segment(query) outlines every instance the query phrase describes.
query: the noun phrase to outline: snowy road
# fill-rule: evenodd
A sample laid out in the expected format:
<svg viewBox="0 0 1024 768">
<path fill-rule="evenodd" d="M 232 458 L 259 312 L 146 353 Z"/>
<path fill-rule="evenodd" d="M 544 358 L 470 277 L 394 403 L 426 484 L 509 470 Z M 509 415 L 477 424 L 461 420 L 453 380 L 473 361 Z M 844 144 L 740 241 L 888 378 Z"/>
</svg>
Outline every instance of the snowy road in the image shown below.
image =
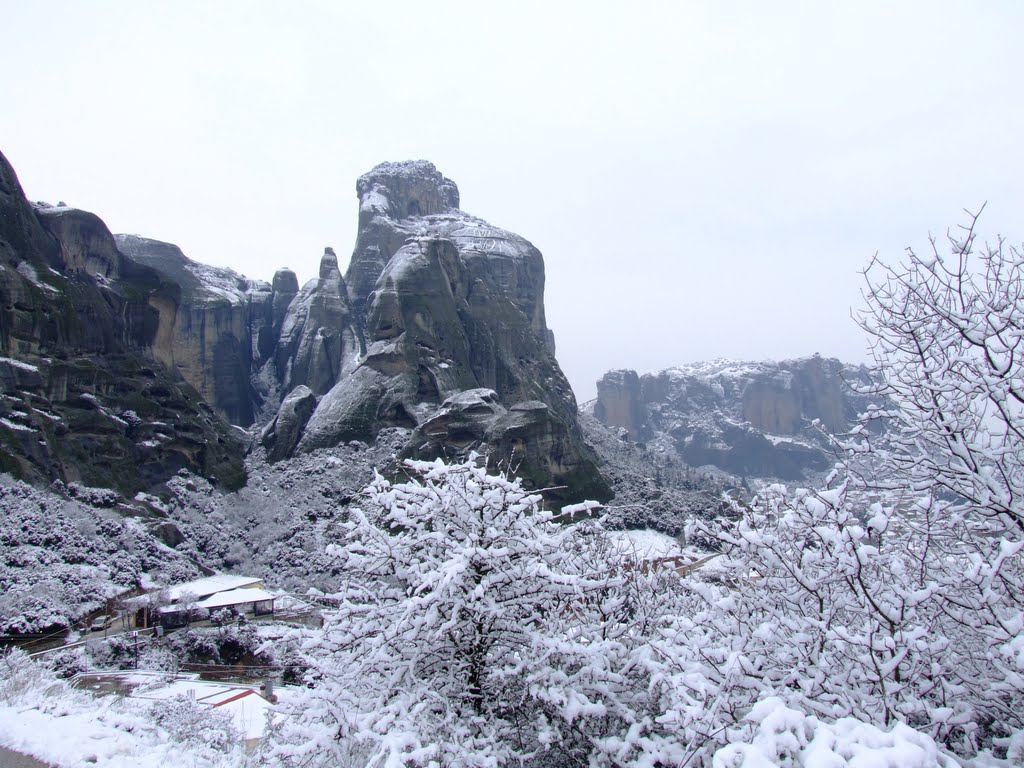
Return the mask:
<svg viewBox="0 0 1024 768">
<path fill-rule="evenodd" d="M 0 746 L 0 768 L 51 768 L 48 764 L 26 755 L 12 751 Z"/>
</svg>

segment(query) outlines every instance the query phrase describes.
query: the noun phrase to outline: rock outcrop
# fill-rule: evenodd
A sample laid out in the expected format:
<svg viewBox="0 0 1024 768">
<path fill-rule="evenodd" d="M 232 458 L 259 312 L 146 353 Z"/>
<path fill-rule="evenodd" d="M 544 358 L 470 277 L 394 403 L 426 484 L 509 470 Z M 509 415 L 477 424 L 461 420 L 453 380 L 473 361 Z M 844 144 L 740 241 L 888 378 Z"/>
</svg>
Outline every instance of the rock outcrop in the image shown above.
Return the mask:
<svg viewBox="0 0 1024 768">
<path fill-rule="evenodd" d="M 272 348 L 274 294 L 272 286 L 264 282 L 250 280 L 228 269 L 215 268 L 189 260 L 176 245 L 134 235 L 116 235 L 117 248 L 136 263 L 150 267 L 177 290 L 173 299 L 151 298 L 150 304 L 159 314 L 159 327 L 152 352 L 166 366 L 180 373 L 218 413 L 231 423 L 245 427 L 253 423 L 258 402 L 250 383 L 252 375 Z"/>
<path fill-rule="evenodd" d="M 268 460 L 272 462 L 280 460 L 292 455 L 306 425 L 316 406 L 316 397 L 307 385 L 298 385 L 288 395 L 281 404 L 277 414 L 261 433 L 261 441 L 266 450 Z"/>
<path fill-rule="evenodd" d="M 607 497 L 608 491 L 578 428 L 575 398 L 553 355 L 553 337 L 546 325 L 543 306 L 544 258 L 528 241 L 460 211 L 458 188 L 430 164 L 421 161 L 382 164 L 358 180 L 360 232 L 342 287 L 347 287 L 347 306 L 336 299 L 336 281 L 322 277 L 316 287 L 306 287 L 289 309 L 288 316 L 312 315 L 316 306 L 336 309 L 329 318 L 338 340 L 324 358 L 342 362 L 328 371 L 337 375 L 309 420 L 296 450 L 307 451 L 354 439 L 368 440 L 385 427 L 404 427 L 415 431 L 405 454 L 422 457 L 462 455 L 469 450 L 485 451 L 493 465 L 513 468 L 537 487 L 566 487 L 550 493 L 553 498 Z M 301 382 L 301 345 L 288 341 L 291 374 L 282 391 Z M 439 425 L 450 423 L 458 412 L 454 434 Z M 465 392 L 475 406 L 460 407 Z M 281 335 L 285 344 L 290 321 L 287 317 Z M 483 406 L 477 400 L 481 391 L 490 392 Z M 289 370 L 279 355 L 278 371 Z M 323 391 L 321 378 L 310 389 Z"/>
<path fill-rule="evenodd" d="M 154 270 L 124 257 L 103 222 L 92 214 L 64 206 L 33 206 L 26 200 L 13 169 L 0 154 L 0 455 L 0 469 L 35 482 L 62 481 L 115 488 L 127 493 L 154 488 L 182 468 L 237 488 L 244 480 L 241 441 L 192 388 L 164 366 L 155 354 L 162 325 L 161 313 L 156 307 L 178 302 L 178 289 Z"/>
<path fill-rule="evenodd" d="M 339 269 L 337 258 L 332 248 L 327 248 L 321 259 L 318 278 L 307 283 L 291 302 L 284 313 L 276 346 L 275 359 L 276 369 L 282 392 L 289 392 L 296 386 L 306 385 L 317 396 L 325 394 L 336 384 L 343 372 L 350 370 L 359 354 L 361 348 L 350 307 L 347 287 Z"/>
<path fill-rule="evenodd" d="M 318 278 L 307 283 L 282 313 L 276 298 L 272 301 L 272 327 L 279 329 L 273 363 L 274 376 L 284 403 L 297 387 L 306 387 L 318 400 L 297 442 L 277 437 L 281 427 L 272 426 L 263 437 L 275 458 L 355 440 L 373 440 L 382 429 L 400 427 L 414 432 L 405 455 L 454 457 L 472 450 L 486 453 L 495 466 L 512 467 L 538 487 L 569 487 L 550 495 L 607 497 L 608 491 L 579 432 L 574 396 L 553 355 L 553 336 L 546 325 L 543 306 L 544 258 L 528 241 L 460 211 L 458 188 L 428 162 L 383 163 L 358 180 L 359 232 L 352 259 L 343 278 L 332 249 L 325 251 Z M 466 431 L 451 436 L 437 427 L 466 391 L 489 390 L 494 412 L 470 409 L 459 417 Z M 273 291 L 284 290 L 287 277 L 278 273 Z M 290 413 L 283 423 L 298 423 Z"/>
<path fill-rule="evenodd" d="M 632 442 L 667 440 L 690 467 L 711 465 L 737 476 L 796 480 L 829 467 L 832 460 L 825 440 L 811 426 L 816 420 L 826 432 L 839 433 L 849 429 L 868 403 L 849 386 L 854 382 L 867 383 L 870 379 L 866 369 L 847 366 L 836 360 L 816 356 L 795 361 L 751 363 L 717 361 L 674 368 L 640 377 L 633 371 L 611 371 L 598 382 L 598 397 L 593 406 L 594 416 L 607 425 L 622 429 Z"/>
<path fill-rule="evenodd" d="M 594 406 L 594 416 L 604 424 L 625 430 L 628 438 L 634 442 L 640 442 L 648 431 L 647 412 L 638 374 L 634 371 L 626 369 L 609 371 L 597 383 L 598 396 Z"/>
</svg>

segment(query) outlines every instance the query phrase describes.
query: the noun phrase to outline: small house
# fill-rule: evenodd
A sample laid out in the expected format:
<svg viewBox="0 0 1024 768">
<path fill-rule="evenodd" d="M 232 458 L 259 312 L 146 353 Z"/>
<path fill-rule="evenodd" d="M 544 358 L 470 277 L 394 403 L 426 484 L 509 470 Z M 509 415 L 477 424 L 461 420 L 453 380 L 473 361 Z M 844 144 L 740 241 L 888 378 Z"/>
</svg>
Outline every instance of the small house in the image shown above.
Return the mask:
<svg viewBox="0 0 1024 768">
<path fill-rule="evenodd" d="M 273 614 L 275 596 L 266 590 L 261 578 L 227 574 L 216 574 L 211 576 L 167 587 L 160 591 L 161 597 L 168 602 L 157 610 L 157 622 L 167 628 L 187 626 L 200 611 L 213 611 L 228 607 L 239 613 L 257 616 Z"/>
</svg>

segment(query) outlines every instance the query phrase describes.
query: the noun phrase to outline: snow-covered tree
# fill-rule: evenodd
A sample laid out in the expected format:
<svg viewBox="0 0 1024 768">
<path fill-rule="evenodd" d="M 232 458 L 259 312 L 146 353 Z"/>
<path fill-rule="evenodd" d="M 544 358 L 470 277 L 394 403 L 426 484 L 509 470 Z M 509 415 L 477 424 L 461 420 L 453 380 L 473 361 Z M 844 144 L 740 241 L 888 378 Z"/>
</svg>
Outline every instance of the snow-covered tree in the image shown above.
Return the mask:
<svg viewBox="0 0 1024 768">
<path fill-rule="evenodd" d="M 947 236 L 945 254 L 936 239 L 925 256 L 908 249 L 906 264 L 897 267 L 874 262 L 866 273 L 866 309 L 859 322 L 870 335 L 881 376 L 876 392 L 896 407 L 881 405 L 867 417 L 885 421 L 884 439 L 869 439 L 870 431 L 848 446 L 855 454 L 848 467 L 868 488 L 885 491 L 891 507 L 885 510 L 878 535 L 887 540 L 909 537 L 916 542 L 915 567 L 924 575 L 922 588 L 937 596 L 938 621 L 954 629 L 967 663 L 944 673 L 959 684 L 955 694 L 960 707 L 973 709 L 979 722 L 995 732 L 1024 729 L 1024 645 L 1020 639 L 1024 626 L 1024 303 L 1024 250 L 1000 239 L 976 248 L 978 215 L 971 215 L 968 225 Z M 882 467 L 883 475 L 872 477 L 862 467 Z"/>
<path fill-rule="evenodd" d="M 848 451 L 829 490 L 815 492 L 771 487 L 750 505 L 736 504 L 739 520 L 713 530 L 723 548 L 718 582 L 694 580 L 687 586 L 698 601 L 693 612 L 679 618 L 662 651 L 674 680 L 669 695 L 703 687 L 714 692 L 716 707 L 734 710 L 718 722 L 705 722 L 712 732 L 742 718 L 753 703 L 769 694 L 820 718 L 854 717 L 884 726 L 904 722 L 967 754 L 1024 730 L 1024 576 L 1022 524 L 1024 517 L 1024 399 L 1024 256 L 1019 248 L 986 248 L 974 264 L 974 218 L 962 236 L 949 238 L 952 256 L 944 257 L 936 245 L 927 259 L 910 252 L 902 268 L 875 263 L 868 271 L 867 308 L 860 321 L 872 336 L 880 384 L 873 391 L 879 398 L 860 431 L 842 444 Z M 685 648 L 701 647 L 699 657 Z"/>
<path fill-rule="evenodd" d="M 537 739 L 536 706 L 530 704 L 536 634 L 587 594 L 606 582 L 606 573 L 586 575 L 575 570 L 575 551 L 568 541 L 576 529 L 559 524 L 555 514 L 543 509 L 540 495 L 525 492 L 518 480 L 489 474 L 472 459 L 460 465 L 408 461 L 409 482 L 394 483 L 379 475 L 368 488 L 362 509 L 351 509 L 344 545 L 331 548 L 344 583 L 339 611 L 328 617 L 328 626 L 309 651 L 318 684 L 284 737 L 306 742 L 314 764 L 339 762 L 354 744 L 375 744 L 388 764 L 497 765 L 544 750 L 545 744 Z M 297 755 L 295 746 L 281 752 Z"/>
<path fill-rule="evenodd" d="M 949 254 L 944 254 L 933 238 L 930 252 L 922 256 L 908 248 L 906 263 L 894 267 L 874 260 L 865 274 L 867 307 L 858 320 L 872 340 L 872 350 L 881 377 L 873 392 L 894 406 L 887 408 L 882 400 L 868 416 L 870 420 L 883 419 L 887 424 L 882 482 L 891 489 L 942 497 L 977 521 L 990 518 L 996 528 L 1018 535 L 1024 531 L 1024 251 L 1000 240 L 976 253 L 976 214 L 965 229 L 947 236 Z"/>
</svg>

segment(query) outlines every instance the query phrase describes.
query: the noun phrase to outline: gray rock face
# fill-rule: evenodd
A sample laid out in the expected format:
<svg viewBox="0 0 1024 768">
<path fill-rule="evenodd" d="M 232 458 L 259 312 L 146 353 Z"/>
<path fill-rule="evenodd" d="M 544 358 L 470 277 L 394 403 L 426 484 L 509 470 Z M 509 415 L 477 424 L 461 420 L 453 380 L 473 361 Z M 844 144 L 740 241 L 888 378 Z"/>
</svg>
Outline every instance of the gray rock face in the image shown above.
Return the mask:
<svg viewBox="0 0 1024 768">
<path fill-rule="evenodd" d="M 211 267 L 189 260 L 176 245 L 133 235 L 116 235 L 117 248 L 135 262 L 152 268 L 167 282 L 177 289 L 173 300 L 153 299 L 150 303 L 159 313 L 159 329 L 153 347 L 153 354 L 169 368 L 176 370 L 230 423 L 247 426 L 254 421 L 254 397 L 249 381 L 258 364 L 261 332 L 265 338 L 272 326 L 273 291 L 270 285 L 261 281 L 253 281 L 230 270 Z"/>
<path fill-rule="evenodd" d="M 457 209 L 459 205 L 459 192 L 454 182 L 442 176 L 431 163 L 422 161 L 399 163 L 383 163 L 357 180 L 357 194 L 360 200 L 359 217 L 359 235 L 346 277 L 350 290 L 350 300 L 357 315 L 361 320 L 366 314 L 366 301 L 391 256 L 403 245 L 408 233 L 395 226 L 395 222 L 427 215 L 446 213 Z"/>
<path fill-rule="evenodd" d="M 594 406 L 594 416 L 604 424 L 624 429 L 631 440 L 635 442 L 641 441 L 647 431 L 647 411 L 641 388 L 640 379 L 635 371 L 621 369 L 608 372 L 597 382 L 598 396 Z"/>
<path fill-rule="evenodd" d="M 193 389 L 158 361 L 153 353 L 162 323 L 157 305 L 177 302 L 177 288 L 163 281 L 156 271 L 121 256 L 111 233 L 95 215 L 63 206 L 29 206 L 11 166 L 0 157 L 0 470 L 34 482 L 77 481 L 89 485 L 116 488 L 128 494 L 155 488 L 183 467 L 235 488 L 244 481 L 240 441 Z"/>
<path fill-rule="evenodd" d="M 266 449 L 268 461 L 278 461 L 292 454 L 305 427 L 316 406 L 316 397 L 308 386 L 298 385 L 289 394 L 282 403 L 276 416 L 264 429 L 261 436 L 261 442 Z"/>
<path fill-rule="evenodd" d="M 70 271 L 106 280 L 120 280 L 123 274 L 124 257 L 119 251 L 104 223 L 95 214 L 64 206 L 51 206 L 43 204 L 36 206 L 36 213 L 44 227 L 57 239 L 61 251 L 60 258 Z"/>
<path fill-rule="evenodd" d="M 308 386 L 315 395 L 322 395 L 331 389 L 344 371 L 350 370 L 359 354 L 360 346 L 349 303 L 347 287 L 338 267 L 337 258 L 332 248 L 327 248 L 321 260 L 318 278 L 306 284 L 290 303 L 283 317 L 277 342 L 275 356 L 277 375 L 284 393 L 299 385 Z"/>
<path fill-rule="evenodd" d="M 281 329 L 289 306 L 299 291 L 297 276 L 291 269 L 281 269 L 275 273 L 272 283 L 272 309 L 271 313 L 272 321 L 272 336 L 275 342 L 280 335 Z"/>
<path fill-rule="evenodd" d="M 415 430 L 405 452 L 406 456 L 423 459 L 452 458 L 472 451 L 488 456 L 488 465 L 495 469 L 511 470 L 540 488 L 546 479 L 559 478 L 562 486 L 546 491 L 551 501 L 562 502 L 608 494 L 596 475 L 588 457 L 582 457 L 565 427 L 545 403 L 537 400 L 519 402 L 506 409 L 492 389 L 475 388 L 452 395 Z"/>
<path fill-rule="evenodd" d="M 694 467 L 713 465 L 733 475 L 797 480 L 830 467 L 831 459 L 827 444 L 810 425 L 816 419 L 827 432 L 838 433 L 849 429 L 867 402 L 853 391 L 848 382 L 868 382 L 868 371 L 847 366 L 836 360 L 817 357 L 774 363 L 745 363 L 717 361 L 669 369 L 658 374 L 639 377 L 632 371 L 611 371 L 598 384 L 598 398 L 594 404 L 594 416 L 607 425 L 622 428 L 634 442 L 666 440 L 686 463 Z"/>
<path fill-rule="evenodd" d="M 582 492 L 604 499 L 608 494 L 578 428 L 575 398 L 553 355 L 552 335 L 546 325 L 543 304 L 544 274 L 543 257 L 528 241 L 458 210 L 458 188 L 427 162 L 383 164 L 359 179 L 360 231 L 343 286 L 347 286 L 348 312 L 338 311 L 331 320 L 340 333 L 342 363 L 324 373 L 336 374 L 336 383 L 323 395 L 297 447 L 304 452 L 354 439 L 369 440 L 382 428 L 399 426 L 417 430 L 409 452 L 416 455 L 450 455 L 487 444 L 493 462 L 510 465 L 517 450 L 530 460 L 517 462 L 537 486 L 570 485 L 566 498 Z M 502 410 L 474 426 L 474 440 L 424 433 L 421 428 L 435 419 L 447 419 L 461 392 L 485 389 L 494 392 L 494 406 Z M 340 308 L 333 283 L 322 276 L 317 286 L 307 286 L 290 307 L 279 346 L 278 371 L 292 367 L 290 383 L 299 383 L 294 370 L 303 364 L 294 341 L 281 353 L 289 332 L 289 318 L 321 301 Z M 515 410 L 521 403 L 535 403 L 539 407 Z"/>
</svg>

